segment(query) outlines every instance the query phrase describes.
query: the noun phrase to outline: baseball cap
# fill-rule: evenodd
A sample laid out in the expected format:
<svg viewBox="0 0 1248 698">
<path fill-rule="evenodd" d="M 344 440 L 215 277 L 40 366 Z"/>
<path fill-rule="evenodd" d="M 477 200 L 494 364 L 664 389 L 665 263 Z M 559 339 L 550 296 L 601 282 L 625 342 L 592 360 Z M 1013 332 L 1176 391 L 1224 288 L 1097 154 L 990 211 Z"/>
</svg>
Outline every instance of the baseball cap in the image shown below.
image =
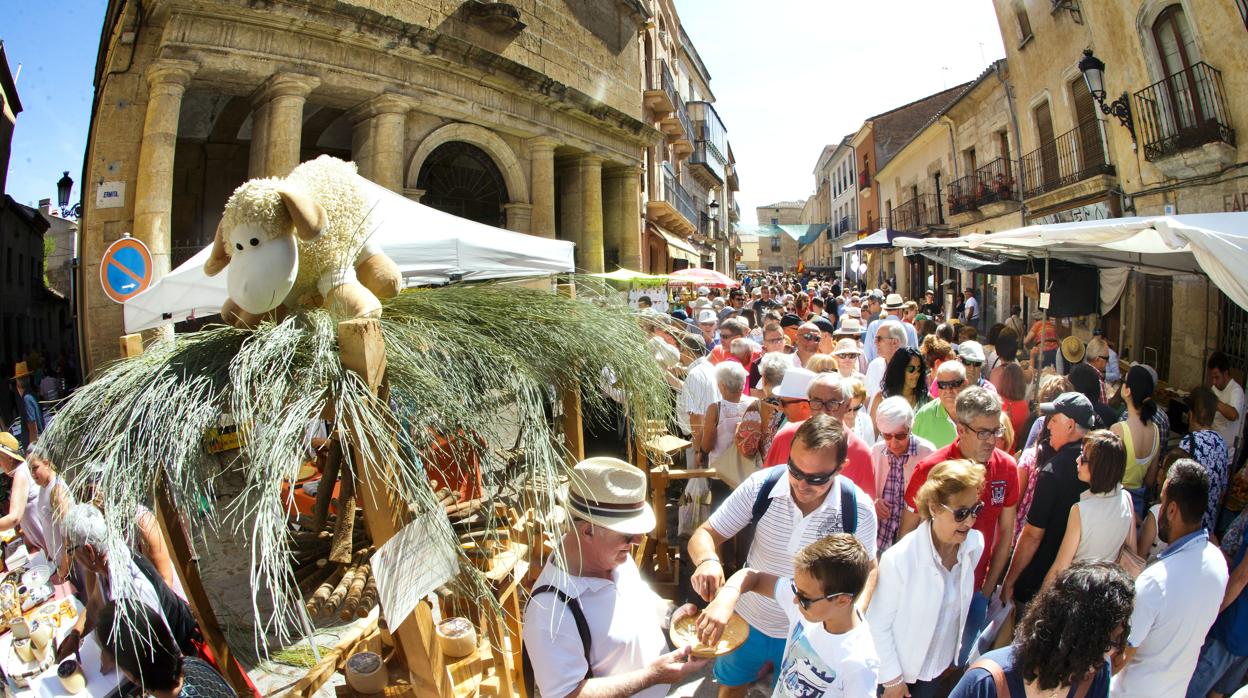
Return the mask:
<svg viewBox="0 0 1248 698">
<path fill-rule="evenodd" d="M 983 363 L 986 359 L 982 345 L 978 342 L 974 341 L 966 341 L 959 344 L 957 353 L 959 358 L 964 362 Z"/>
<path fill-rule="evenodd" d="M 718 315 L 714 310 L 704 309 L 699 312 L 697 319 L 698 324 L 709 323 L 718 323 Z"/>
<path fill-rule="evenodd" d="M 1053 402 L 1039 404 L 1040 413 L 1047 416 L 1059 413 L 1064 415 L 1071 419 L 1078 425 L 1086 429 L 1094 429 L 1096 421 L 1096 413 L 1090 400 L 1082 394 L 1077 392 L 1068 392 L 1060 394 Z"/>
</svg>

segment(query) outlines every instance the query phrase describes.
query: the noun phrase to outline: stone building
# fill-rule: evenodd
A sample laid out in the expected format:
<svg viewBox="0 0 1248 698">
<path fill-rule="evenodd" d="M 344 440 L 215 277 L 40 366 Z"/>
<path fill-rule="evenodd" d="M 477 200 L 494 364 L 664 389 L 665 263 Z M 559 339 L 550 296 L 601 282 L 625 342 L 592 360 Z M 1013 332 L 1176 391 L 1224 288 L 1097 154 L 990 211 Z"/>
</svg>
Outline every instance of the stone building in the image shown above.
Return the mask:
<svg viewBox="0 0 1248 698">
<path fill-rule="evenodd" d="M 794 272 L 800 259 L 800 240 L 814 228 L 822 228 L 798 223 L 786 224 L 774 224 L 768 223 L 754 226 L 744 225 L 738 226 L 738 235 L 747 242 L 743 243 L 743 261 L 749 269 L 757 269 L 770 272 Z M 756 258 L 756 266 L 750 266 Z M 768 207 L 759 207 L 760 212 Z M 749 257 L 756 252 L 757 257 Z M 776 210 L 774 206 L 767 210 Z M 787 210 L 782 206 L 781 211 Z"/>
<path fill-rule="evenodd" d="M 17 117 L 23 110 L 12 73 L 10 69 L 2 40 L 0 40 L 0 195 L 7 191 L 7 177 L 11 154 L 11 145 Z"/>
<path fill-rule="evenodd" d="M 790 201 L 782 201 L 762 206 L 756 207 L 756 217 L 758 225 L 793 225 L 801 223 L 802 213 L 806 203 L 806 199 Z"/>
<path fill-rule="evenodd" d="M 1248 143 L 1235 132 L 1248 124 L 1248 5 L 1217 0 L 1129 0 L 1106 2 L 993 0 L 1007 53 L 1011 99 L 1018 124 L 1023 222 L 1051 222 L 1133 215 L 1243 210 L 1247 197 L 1241 167 L 1248 159 Z M 1133 271 L 1120 301 L 1100 322 L 1124 358 L 1152 363 L 1171 384 L 1185 388 L 1202 381 L 1204 359 L 1217 347 L 1229 353 L 1240 371 L 1248 367 L 1248 313 L 1231 303 L 1201 275 L 1146 275 Z M 1121 99 L 1129 107 L 1131 128 L 1102 113 L 1078 66 L 1085 49 L 1104 62 L 1105 104 Z M 1069 331 L 1086 338 L 1093 328 L 1077 321 Z"/>
<path fill-rule="evenodd" d="M 661 59 L 691 65 L 696 56 L 668 0 L 553 3 L 537 0 L 514 3 L 358 0 L 331 3 L 275 0 L 258 5 L 246 0 L 154 0 L 142 4 L 110 0 L 102 33 L 85 176 L 81 277 L 94 278 L 104 246 L 129 231 L 153 250 L 157 277 L 210 242 L 228 194 L 249 177 L 285 175 L 298 163 L 324 153 L 353 160 L 365 177 L 423 203 L 479 222 L 577 243 L 576 264 L 584 272 L 653 266 L 642 226 L 662 188 L 663 165 L 692 154 L 699 141 L 714 142 L 717 154 L 727 159 L 726 134 L 705 126 L 713 113 L 706 75 L 681 83 L 691 101 L 704 102 L 697 133 L 691 119 L 674 134 L 651 104 L 651 86 L 663 88 Z M 81 303 L 89 367 L 116 355 L 116 337 L 123 332 L 120 308 L 87 283 Z M 95 206 L 100 185 L 124 191 L 109 208 Z M 692 256 L 700 263 L 714 256 L 710 247 Z M 736 186 L 724 162 L 723 189 Z"/>
</svg>

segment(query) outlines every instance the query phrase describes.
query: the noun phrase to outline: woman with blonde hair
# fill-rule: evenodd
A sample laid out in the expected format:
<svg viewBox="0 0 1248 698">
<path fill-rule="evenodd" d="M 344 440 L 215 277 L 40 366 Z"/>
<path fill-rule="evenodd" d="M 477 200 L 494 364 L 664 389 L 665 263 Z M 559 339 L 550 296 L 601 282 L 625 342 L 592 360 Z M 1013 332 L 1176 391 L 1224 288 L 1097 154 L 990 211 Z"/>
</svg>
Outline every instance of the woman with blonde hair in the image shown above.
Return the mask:
<svg viewBox="0 0 1248 698">
<path fill-rule="evenodd" d="M 838 371 L 837 361 L 832 354 L 817 353 L 811 356 L 807 361 L 805 367 L 809 370 L 815 373 L 832 372 Z"/>
<path fill-rule="evenodd" d="M 959 655 L 966 617 L 975 591 L 974 573 L 984 549 L 983 535 L 972 527 L 984 506 L 979 497 L 984 484 L 984 469 L 968 460 L 950 460 L 935 465 L 916 496 L 916 508 L 923 522 L 886 551 L 879 561 L 878 584 L 866 616 L 880 661 L 879 673 L 886 698 L 939 696 L 939 679 Z"/>
</svg>

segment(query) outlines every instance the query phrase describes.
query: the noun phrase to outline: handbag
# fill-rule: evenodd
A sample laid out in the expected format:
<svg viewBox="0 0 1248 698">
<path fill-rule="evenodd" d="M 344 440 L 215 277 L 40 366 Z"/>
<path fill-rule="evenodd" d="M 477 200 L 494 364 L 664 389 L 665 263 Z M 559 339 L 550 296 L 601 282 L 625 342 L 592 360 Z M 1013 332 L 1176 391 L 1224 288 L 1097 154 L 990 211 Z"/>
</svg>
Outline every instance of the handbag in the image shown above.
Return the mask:
<svg viewBox="0 0 1248 698">
<path fill-rule="evenodd" d="M 984 657 L 972 663 L 968 669 L 980 668 L 988 672 L 993 680 L 995 695 L 999 698 L 1011 698 L 1011 692 L 1008 685 L 1003 668 L 995 661 Z M 1074 698 L 1085 698 L 1095 677 L 1091 676 L 1075 684 Z"/>
</svg>

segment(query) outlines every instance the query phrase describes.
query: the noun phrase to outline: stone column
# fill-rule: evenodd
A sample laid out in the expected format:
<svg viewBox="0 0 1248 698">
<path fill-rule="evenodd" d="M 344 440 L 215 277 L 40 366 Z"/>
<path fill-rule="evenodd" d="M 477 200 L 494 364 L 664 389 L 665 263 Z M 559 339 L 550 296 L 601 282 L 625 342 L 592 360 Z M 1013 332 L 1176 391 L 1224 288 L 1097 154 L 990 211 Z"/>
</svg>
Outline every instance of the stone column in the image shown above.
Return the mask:
<svg viewBox="0 0 1248 698">
<path fill-rule="evenodd" d="M 353 138 L 354 153 L 361 175 L 392 191 L 402 192 L 404 183 L 404 164 L 406 152 L 405 129 L 405 118 L 412 105 L 408 99 L 392 94 L 381 94 L 360 105 L 347 114 L 356 129 Z"/>
<path fill-rule="evenodd" d="M 531 233 L 531 223 L 533 208 L 532 204 L 522 203 L 508 203 L 504 205 L 506 229 L 513 231 L 527 234 Z"/>
<path fill-rule="evenodd" d="M 172 203 L 174 161 L 181 102 L 186 88 L 198 66 L 191 61 L 159 60 L 149 67 L 146 73 L 149 89 L 138 162 L 134 204 L 134 237 L 146 244 L 152 255 L 154 281 L 166 274 L 170 267 L 170 218 Z"/>
<path fill-rule="evenodd" d="M 618 228 L 607 235 L 608 245 L 618 251 L 619 266 L 636 271 L 641 270 L 642 262 L 641 246 L 642 242 L 642 216 L 640 206 L 642 167 L 633 165 L 610 168 L 606 174 L 607 183 L 605 189 L 612 197 L 606 220 Z"/>
<path fill-rule="evenodd" d="M 543 237 L 552 238 L 556 237 L 555 212 L 555 190 L 554 149 L 557 144 L 552 138 L 538 137 L 527 140 L 528 150 L 530 155 L 532 211 L 530 229 L 531 233 Z"/>
<path fill-rule="evenodd" d="M 627 175 L 614 165 L 608 165 L 602 171 L 602 186 L 604 253 L 605 270 L 614 270 L 617 266 L 621 266 L 621 245 L 623 234 L 623 215 L 624 211 L 623 190 L 623 182 Z"/>
<path fill-rule="evenodd" d="M 259 148 L 264 153 L 260 176 L 284 177 L 299 164 L 303 121 L 303 111 L 307 96 L 320 84 L 320 79 L 314 76 L 295 73 L 277 73 L 270 77 L 252 97 L 257 113 L 264 112 L 259 120 L 253 118 L 253 156 Z M 256 143 L 257 124 L 262 126 L 262 143 Z M 255 170 L 254 166 L 249 168 L 249 172 Z"/>
<path fill-rule="evenodd" d="M 592 274 L 604 271 L 602 171 L 603 158 L 593 154 L 584 154 L 577 158 L 581 190 L 583 220 L 581 238 L 576 257 L 581 271 Z"/>
<path fill-rule="evenodd" d="M 249 150 L 248 179 L 253 179 L 265 177 L 267 172 L 266 165 L 269 103 L 263 102 L 258 104 L 253 101 L 251 136 Z"/>
<path fill-rule="evenodd" d="M 579 259 L 583 235 L 583 202 L 581 194 L 582 185 L 578 160 L 574 157 L 560 160 L 558 164 L 559 182 L 560 215 L 559 239 L 572 242 L 577 246 L 577 259 Z M 533 230 L 536 234 L 540 234 L 534 220 Z"/>
</svg>

